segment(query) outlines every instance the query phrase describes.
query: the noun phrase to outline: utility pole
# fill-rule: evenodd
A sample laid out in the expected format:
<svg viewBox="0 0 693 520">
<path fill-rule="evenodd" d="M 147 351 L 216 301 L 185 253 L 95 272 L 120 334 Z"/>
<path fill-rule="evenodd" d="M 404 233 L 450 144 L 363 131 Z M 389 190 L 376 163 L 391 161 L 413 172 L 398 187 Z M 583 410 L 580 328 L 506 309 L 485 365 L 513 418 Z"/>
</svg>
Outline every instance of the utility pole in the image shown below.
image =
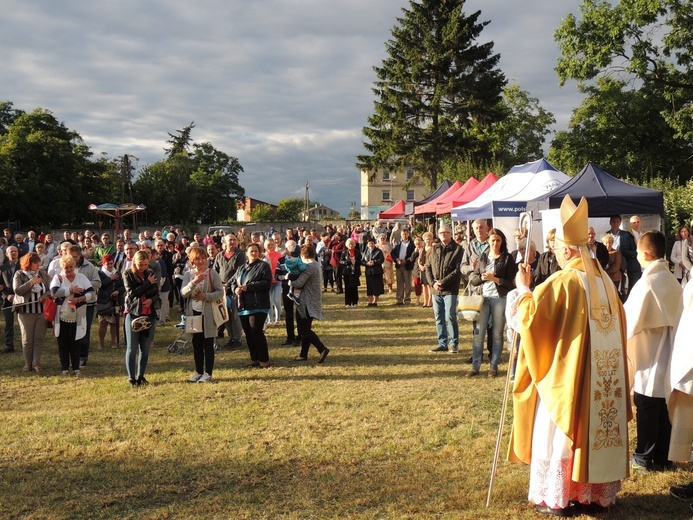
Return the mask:
<svg viewBox="0 0 693 520">
<path fill-rule="evenodd" d="M 310 208 L 309 186 L 309 182 L 307 178 L 305 188 L 304 209 L 304 221 L 308 221 L 309 219 L 309 214 L 308 212 Z"/>
<path fill-rule="evenodd" d="M 128 154 L 124 154 L 122 164 L 122 174 L 123 178 L 122 189 L 121 204 L 128 202 L 133 204 L 132 177 L 132 172 L 134 168 L 130 161 L 130 157 Z M 133 213 L 133 229 L 137 229 L 137 222 L 136 213 Z M 126 195 L 129 195 L 129 200 L 126 200 Z M 132 156 L 136 160 L 140 160 L 136 157 Z"/>
</svg>

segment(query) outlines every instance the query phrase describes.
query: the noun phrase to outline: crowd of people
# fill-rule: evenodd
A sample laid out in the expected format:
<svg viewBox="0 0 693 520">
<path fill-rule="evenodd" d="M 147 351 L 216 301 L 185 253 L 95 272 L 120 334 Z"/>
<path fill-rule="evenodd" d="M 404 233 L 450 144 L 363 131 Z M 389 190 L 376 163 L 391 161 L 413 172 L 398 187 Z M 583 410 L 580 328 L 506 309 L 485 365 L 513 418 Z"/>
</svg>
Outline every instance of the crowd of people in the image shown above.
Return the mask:
<svg viewBox="0 0 693 520">
<path fill-rule="evenodd" d="M 218 338 L 228 334 L 227 349 L 240 349 L 245 338 L 251 367 L 270 367 L 266 328 L 279 324 L 283 313 L 287 345 L 301 346 L 294 362 L 306 362 L 313 344 L 322 364 L 330 352 L 313 329 L 313 321 L 323 319 L 322 296 L 328 291 L 343 295 L 345 308 L 358 306 L 363 274 L 369 307 L 377 307 L 381 294 L 393 292 L 396 305 L 432 306 L 438 344 L 429 351 L 459 353 L 460 341 L 457 308 L 460 291 L 484 297 L 473 327 L 471 366 L 466 377 L 480 376 L 486 346 L 490 378 L 498 377 L 506 329 L 517 333 L 513 387 L 515 410 L 510 459 L 530 463 L 530 499 L 539 513 L 559 516 L 611 507 L 627 473 L 668 470 L 675 461 L 689 460 L 693 433 L 693 355 L 686 342 L 693 304 L 693 284 L 688 284 L 693 263 L 693 244 L 688 226 L 680 226 L 668 263 L 665 236 L 659 231 L 642 232 L 640 216 L 630 217 L 630 230 L 621 229 L 621 217 L 615 214 L 600 239 L 587 222 L 587 202 L 576 206 L 567 197 L 561 211 L 561 225 L 545 234 L 546 251 L 540 255 L 525 229 L 517 229 L 510 244 L 504 233 L 483 219 L 472 222 L 470 238 L 449 224 L 414 231 L 406 225 L 383 223 L 302 230 L 224 233 L 190 237 L 173 228 L 139 234 L 137 241 L 127 229 L 111 243 L 110 233 L 67 233 L 59 244 L 50 234 L 21 236 L 6 229 L 0 243 L 0 283 L 5 321 L 5 352 L 13 352 L 15 314 L 20 324 L 25 371 L 40 371 L 45 333 L 50 324 L 44 312 L 50 301 L 57 304 L 51 326 L 57 339 L 62 375 L 79 374 L 88 361 L 91 323 L 97 315 L 99 346 L 103 349 L 108 329 L 112 348 L 118 348 L 121 325 L 126 342 L 125 362 L 128 381 L 133 386 L 146 385 L 147 355 L 157 327 L 170 322 L 170 309 L 179 306 L 191 337 L 195 367 L 189 382 L 212 382 Z M 631 417 L 631 391 L 636 412 L 637 440 L 632 458 L 628 454 L 627 424 Z M 677 497 L 693 500 L 693 483 L 670 490 Z M 216 308 L 220 300 L 227 311 L 221 322 Z"/>
</svg>

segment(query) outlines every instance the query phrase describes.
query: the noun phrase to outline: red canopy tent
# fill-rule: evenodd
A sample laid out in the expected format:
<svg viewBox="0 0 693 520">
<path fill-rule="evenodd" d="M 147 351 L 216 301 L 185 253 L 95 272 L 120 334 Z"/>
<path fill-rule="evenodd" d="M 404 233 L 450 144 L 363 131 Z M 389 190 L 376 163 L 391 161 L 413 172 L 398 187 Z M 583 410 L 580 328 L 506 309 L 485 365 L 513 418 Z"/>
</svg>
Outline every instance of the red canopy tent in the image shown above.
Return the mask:
<svg viewBox="0 0 693 520">
<path fill-rule="evenodd" d="M 436 214 L 439 215 L 451 213 L 453 207 L 456 207 L 465 204 L 474 200 L 494 184 L 499 179 L 495 174 L 491 172 L 480 182 L 475 186 L 468 190 L 460 196 L 451 199 L 436 207 Z"/>
<path fill-rule="evenodd" d="M 405 218 L 406 204 L 404 200 L 399 200 L 395 205 L 388 209 L 378 214 L 378 219 L 398 219 Z"/>
<path fill-rule="evenodd" d="M 433 202 L 433 207 L 430 213 L 438 213 L 438 208 L 447 205 L 450 201 L 458 199 L 462 197 L 467 192 L 471 190 L 477 186 L 479 182 L 475 177 L 471 177 L 461 186 L 455 191 L 444 195 L 434 201 Z"/>
<path fill-rule="evenodd" d="M 429 213 L 435 213 L 436 201 L 440 200 L 450 194 L 454 193 L 464 185 L 459 181 L 455 181 L 455 183 L 443 193 L 436 198 L 426 203 L 416 206 L 414 211 L 416 215 L 424 214 Z"/>
</svg>

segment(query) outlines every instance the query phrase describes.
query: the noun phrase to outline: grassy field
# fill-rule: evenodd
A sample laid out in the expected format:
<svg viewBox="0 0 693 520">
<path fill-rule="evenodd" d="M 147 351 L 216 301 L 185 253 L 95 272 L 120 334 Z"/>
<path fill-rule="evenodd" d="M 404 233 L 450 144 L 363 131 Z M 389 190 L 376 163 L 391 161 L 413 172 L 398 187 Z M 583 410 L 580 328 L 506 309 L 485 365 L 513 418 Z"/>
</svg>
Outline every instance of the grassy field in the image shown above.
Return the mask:
<svg viewBox="0 0 693 520">
<path fill-rule="evenodd" d="M 150 386 L 131 389 L 124 374 L 123 350 L 98 350 L 94 334 L 90 359 L 81 379 L 61 378 L 55 339 L 47 335 L 41 375 L 22 373 L 22 353 L 0 354 L 0 517 L 48 519 L 95 518 L 287 518 L 380 518 L 537 518 L 527 501 L 528 466 L 500 461 L 490 509 L 485 503 L 505 378 L 505 363 L 498 379 L 484 377 L 465 379 L 471 348 L 471 325 L 461 321 L 460 354 L 428 353 L 436 343 L 431 309 L 394 306 L 394 298 L 386 294 L 377 308 L 345 308 L 341 296 L 325 294 L 326 319 L 314 327 L 331 351 L 325 365 L 318 365 L 314 348 L 307 363 L 293 364 L 299 348 L 278 346 L 284 339 L 284 327 L 268 329 L 272 369 L 247 369 L 248 352 L 218 352 L 213 384 L 185 384 L 193 369 L 191 348 L 182 356 L 166 350 L 179 331 L 170 326 L 158 328 L 147 374 Z M 633 476 L 625 482 L 610 519 L 672 519 L 693 517 L 687 504 L 668 497 L 668 486 L 691 480 L 690 466 L 674 472 Z M 17 325 L 16 346 L 21 345 Z M 503 451 L 507 450 L 507 425 Z"/>
</svg>

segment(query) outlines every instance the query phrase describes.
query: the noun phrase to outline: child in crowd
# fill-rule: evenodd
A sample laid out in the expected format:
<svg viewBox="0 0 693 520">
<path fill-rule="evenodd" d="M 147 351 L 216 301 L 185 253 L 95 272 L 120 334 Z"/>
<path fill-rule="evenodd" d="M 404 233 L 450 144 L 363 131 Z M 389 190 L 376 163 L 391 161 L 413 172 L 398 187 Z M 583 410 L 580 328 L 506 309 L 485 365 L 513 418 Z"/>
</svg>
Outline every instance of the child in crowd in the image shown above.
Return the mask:
<svg viewBox="0 0 693 520">
<path fill-rule="evenodd" d="M 627 332 L 627 351 L 636 408 L 637 441 L 631 464 L 632 472 L 642 473 L 669 468 L 671 464 L 668 459 L 671 429 L 666 400 L 666 379 L 676 330 L 682 311 L 682 288 L 669 269 L 668 262 L 664 259 L 666 244 L 664 235 L 658 231 L 650 231 L 641 235 L 637 243 L 637 259 L 644 270 L 642 276 L 633 287 L 625 304 Z"/>
<path fill-rule="evenodd" d="M 284 265 L 287 272 L 287 279 L 290 281 L 296 280 L 302 272 L 306 270 L 306 265 L 300 257 L 301 246 L 295 245 L 291 250 L 289 255 L 285 259 Z M 290 286 L 287 297 L 297 304 L 300 304 L 300 296 L 301 290 Z"/>
</svg>

